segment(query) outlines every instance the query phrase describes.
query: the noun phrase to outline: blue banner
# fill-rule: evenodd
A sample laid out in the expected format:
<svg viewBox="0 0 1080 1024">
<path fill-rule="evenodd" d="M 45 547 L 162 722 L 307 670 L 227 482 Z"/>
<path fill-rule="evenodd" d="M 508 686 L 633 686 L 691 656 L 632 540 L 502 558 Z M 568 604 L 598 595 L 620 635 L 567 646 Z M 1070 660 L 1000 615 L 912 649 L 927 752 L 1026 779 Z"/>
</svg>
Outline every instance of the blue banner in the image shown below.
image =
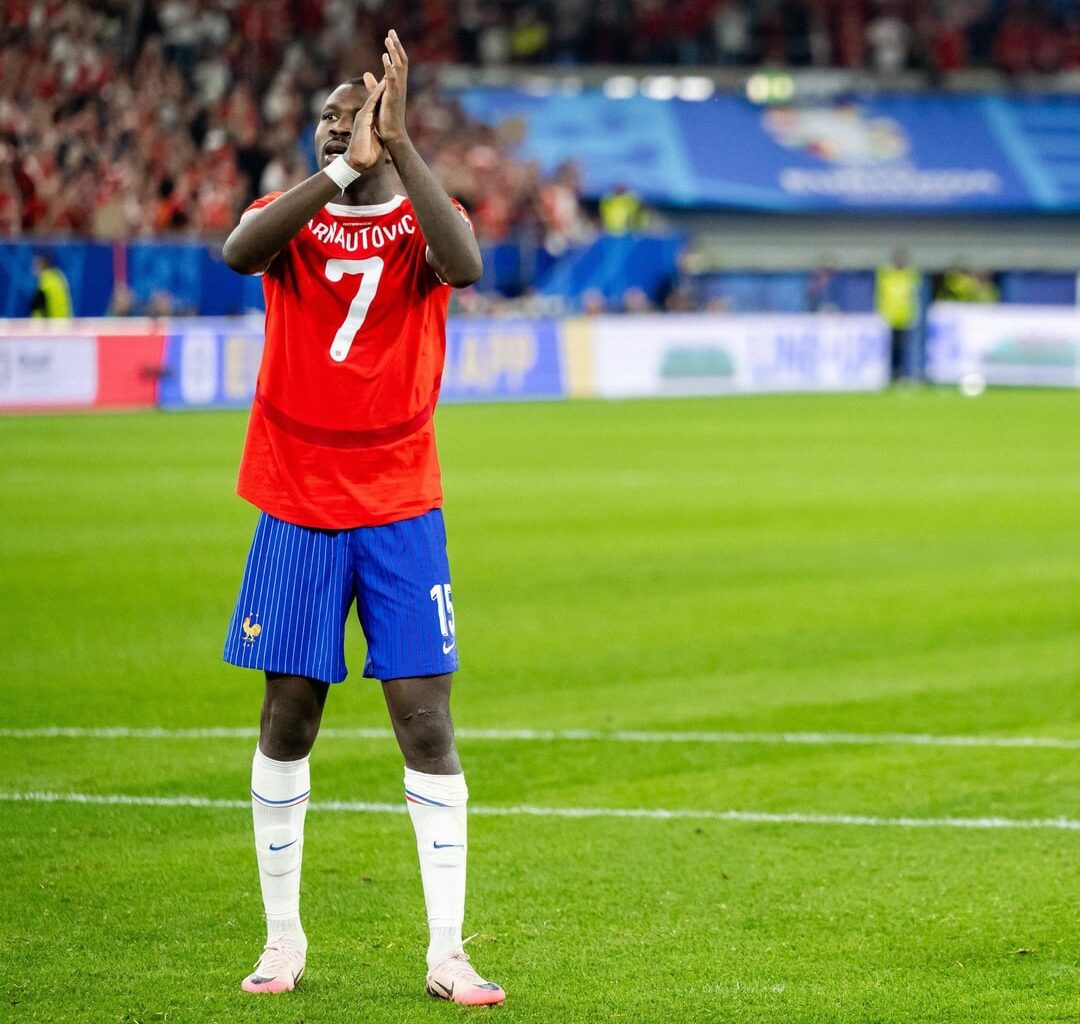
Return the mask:
<svg viewBox="0 0 1080 1024">
<path fill-rule="evenodd" d="M 552 319 L 516 319 L 456 318 L 449 321 L 447 327 L 447 353 L 442 388 L 442 398 L 447 401 L 540 398 L 561 398 L 564 394 L 559 321 Z"/>
<path fill-rule="evenodd" d="M 98 317 L 106 315 L 113 290 L 114 246 L 110 243 L 42 239 L 34 241 L 0 242 L 0 319 L 29 317 L 31 302 L 38 285 L 33 268 L 33 256 L 39 252 L 49 255 L 68 279 L 74 314 L 79 317 Z"/>
<path fill-rule="evenodd" d="M 512 121 L 525 125 L 521 156 L 538 162 L 547 174 L 568 160 L 582 167 L 585 195 L 596 198 L 618 185 L 628 186 L 652 203 L 766 210 L 862 210 L 882 212 L 1080 210 L 1080 97 L 1039 97 L 896 95 L 792 107 L 759 106 L 738 95 L 718 95 L 704 101 L 609 97 L 599 90 L 537 96 L 516 88 L 482 87 L 462 89 L 458 95 L 469 115 L 493 126 Z"/>
</svg>

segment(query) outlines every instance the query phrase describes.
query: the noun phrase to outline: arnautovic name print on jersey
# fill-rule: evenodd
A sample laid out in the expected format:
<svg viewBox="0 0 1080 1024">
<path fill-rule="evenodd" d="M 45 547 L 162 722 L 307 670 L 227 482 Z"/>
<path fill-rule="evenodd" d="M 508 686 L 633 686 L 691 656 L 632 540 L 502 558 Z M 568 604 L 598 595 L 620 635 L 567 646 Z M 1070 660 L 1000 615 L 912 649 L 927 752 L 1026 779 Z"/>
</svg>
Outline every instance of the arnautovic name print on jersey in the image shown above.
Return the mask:
<svg viewBox="0 0 1080 1024">
<path fill-rule="evenodd" d="M 329 246 L 336 246 L 350 253 L 378 250 L 401 238 L 415 234 L 417 227 L 413 213 L 404 213 L 394 222 L 387 224 L 370 224 L 363 226 L 347 227 L 339 223 L 331 222 L 316 223 L 315 218 L 308 222 L 308 227 L 315 239 Z"/>
</svg>

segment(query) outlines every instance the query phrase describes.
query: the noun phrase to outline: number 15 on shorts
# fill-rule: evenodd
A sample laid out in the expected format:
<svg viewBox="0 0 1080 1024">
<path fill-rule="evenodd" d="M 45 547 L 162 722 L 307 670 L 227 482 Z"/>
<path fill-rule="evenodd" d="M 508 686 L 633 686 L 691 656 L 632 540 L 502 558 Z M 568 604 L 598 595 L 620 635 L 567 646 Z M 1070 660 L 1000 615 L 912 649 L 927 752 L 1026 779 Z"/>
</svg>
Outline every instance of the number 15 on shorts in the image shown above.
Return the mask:
<svg viewBox="0 0 1080 1024">
<path fill-rule="evenodd" d="M 448 654 L 455 648 L 456 641 L 454 615 L 450 584 L 437 584 L 430 589 L 430 598 L 436 604 L 440 630 L 443 640 L 443 653 Z"/>
</svg>

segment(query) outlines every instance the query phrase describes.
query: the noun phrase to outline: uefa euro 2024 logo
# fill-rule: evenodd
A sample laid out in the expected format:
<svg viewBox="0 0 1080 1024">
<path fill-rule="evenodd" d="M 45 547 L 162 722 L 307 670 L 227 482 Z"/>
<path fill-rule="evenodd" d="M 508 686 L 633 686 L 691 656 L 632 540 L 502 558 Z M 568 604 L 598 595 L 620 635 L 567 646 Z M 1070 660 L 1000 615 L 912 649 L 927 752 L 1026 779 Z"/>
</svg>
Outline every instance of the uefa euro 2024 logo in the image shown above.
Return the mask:
<svg viewBox="0 0 1080 1024">
<path fill-rule="evenodd" d="M 764 126 L 772 138 L 785 148 L 802 150 L 826 163 L 847 166 L 872 166 L 896 162 L 907 157 L 909 152 L 909 140 L 901 125 L 890 117 L 870 117 L 855 103 L 839 106 L 808 108 L 772 108 L 764 113 Z"/>
<path fill-rule="evenodd" d="M 810 156 L 828 167 L 785 167 L 778 172 L 780 189 L 793 196 L 823 197 L 849 205 L 882 204 L 889 206 L 927 207 L 946 206 L 960 200 L 975 201 L 999 194 L 1003 188 L 999 175 L 985 167 L 920 168 L 913 157 L 910 137 L 900 123 L 891 117 L 871 115 L 855 102 L 837 105 L 805 108 L 788 107 L 767 109 L 763 115 L 763 128 L 778 145 Z"/>
</svg>

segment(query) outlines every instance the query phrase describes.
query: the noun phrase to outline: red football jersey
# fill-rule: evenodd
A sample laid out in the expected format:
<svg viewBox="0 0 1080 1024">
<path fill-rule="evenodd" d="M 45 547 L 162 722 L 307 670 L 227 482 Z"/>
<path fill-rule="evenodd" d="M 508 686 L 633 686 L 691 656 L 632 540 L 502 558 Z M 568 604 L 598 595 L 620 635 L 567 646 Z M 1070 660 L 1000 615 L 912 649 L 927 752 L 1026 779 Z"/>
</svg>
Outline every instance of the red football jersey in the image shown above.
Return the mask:
<svg viewBox="0 0 1080 1024">
<path fill-rule="evenodd" d="M 441 505 L 442 495 L 432 416 L 437 401 L 445 355 L 445 324 L 450 290 L 426 261 L 426 246 L 409 199 L 401 196 L 378 206 L 354 207 L 328 203 L 277 256 L 263 275 L 266 310 L 265 344 L 239 475 L 238 494 L 277 518 L 299 525 L 335 529 L 387 523 L 417 516 Z M 253 202 L 249 211 L 269 204 L 281 193 L 272 193 Z"/>
</svg>

